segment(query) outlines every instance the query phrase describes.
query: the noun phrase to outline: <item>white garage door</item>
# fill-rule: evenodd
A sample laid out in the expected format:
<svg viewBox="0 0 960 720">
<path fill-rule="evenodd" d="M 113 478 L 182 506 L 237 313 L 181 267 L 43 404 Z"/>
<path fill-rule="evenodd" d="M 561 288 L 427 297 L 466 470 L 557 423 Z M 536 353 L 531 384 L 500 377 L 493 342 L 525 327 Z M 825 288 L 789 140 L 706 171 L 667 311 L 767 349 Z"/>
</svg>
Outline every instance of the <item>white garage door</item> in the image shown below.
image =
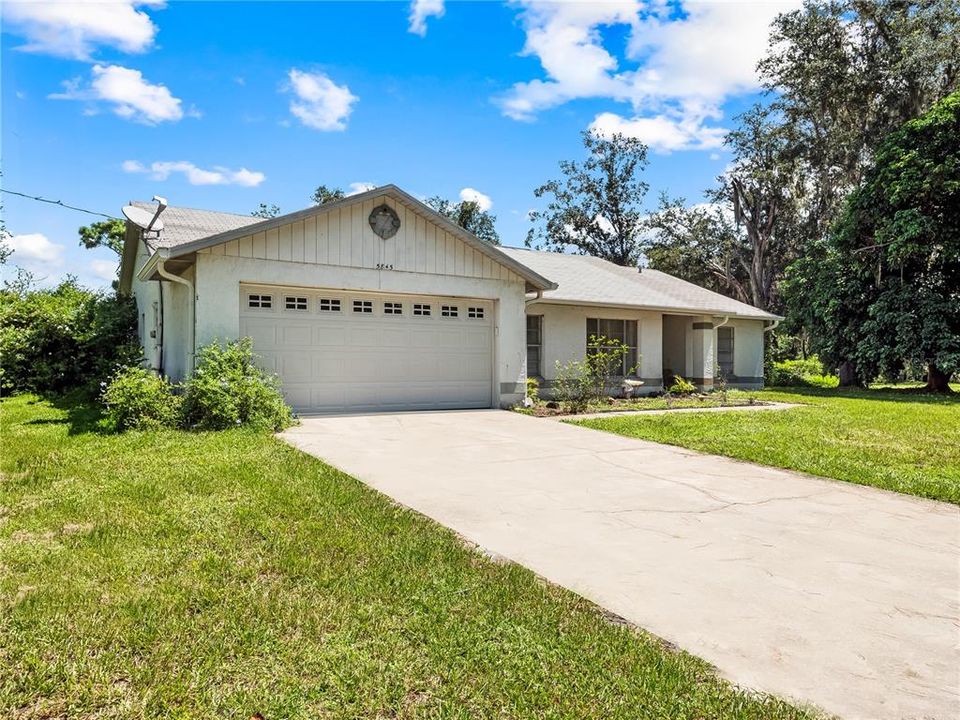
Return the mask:
<svg viewBox="0 0 960 720">
<path fill-rule="evenodd" d="M 459 298 L 380 294 L 314 289 L 280 288 L 243 285 L 241 289 L 241 335 L 252 337 L 255 352 L 262 358 L 265 366 L 280 375 L 288 402 L 299 412 L 376 411 L 427 409 L 480 408 L 492 406 L 493 359 L 492 302 Z"/>
</svg>

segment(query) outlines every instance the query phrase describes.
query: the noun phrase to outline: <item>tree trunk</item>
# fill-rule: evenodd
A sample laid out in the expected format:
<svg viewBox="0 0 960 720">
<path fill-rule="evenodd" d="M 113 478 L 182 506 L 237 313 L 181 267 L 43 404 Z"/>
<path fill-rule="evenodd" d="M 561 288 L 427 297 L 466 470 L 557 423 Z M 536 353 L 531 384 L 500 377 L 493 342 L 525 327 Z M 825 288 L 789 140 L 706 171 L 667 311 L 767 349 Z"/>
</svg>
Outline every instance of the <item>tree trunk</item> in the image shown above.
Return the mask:
<svg viewBox="0 0 960 720">
<path fill-rule="evenodd" d="M 934 363 L 928 364 L 928 369 L 926 389 L 931 392 L 944 393 L 949 393 L 953 392 L 949 385 L 949 376 L 940 370 Z"/>
<path fill-rule="evenodd" d="M 839 384 L 840 387 L 860 387 L 862 386 L 854 365 L 851 361 L 847 360 L 842 363 L 838 366 Z"/>
</svg>

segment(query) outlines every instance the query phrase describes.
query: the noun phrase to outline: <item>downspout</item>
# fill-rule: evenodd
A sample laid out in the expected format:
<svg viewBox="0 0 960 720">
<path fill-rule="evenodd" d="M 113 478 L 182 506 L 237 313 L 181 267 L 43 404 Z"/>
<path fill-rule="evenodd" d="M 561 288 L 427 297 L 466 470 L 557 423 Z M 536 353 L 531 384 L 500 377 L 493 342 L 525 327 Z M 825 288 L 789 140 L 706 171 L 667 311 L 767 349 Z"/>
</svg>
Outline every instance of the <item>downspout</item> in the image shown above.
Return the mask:
<svg viewBox="0 0 960 720">
<path fill-rule="evenodd" d="M 190 314 L 190 351 L 187 371 L 187 375 L 191 375 L 193 371 L 195 358 L 196 346 L 196 306 L 194 288 L 193 283 L 186 279 L 171 273 L 166 270 L 164 265 L 165 259 L 162 253 L 163 249 L 158 252 L 158 259 L 156 270 L 158 275 L 167 280 L 183 285 L 188 289 L 190 300 L 191 313 Z M 161 353 L 164 351 L 161 346 Z"/>
<path fill-rule="evenodd" d="M 543 291 L 541 290 L 536 290 L 533 298 L 525 299 L 525 306 L 538 301 L 542 299 Z"/>
<path fill-rule="evenodd" d="M 781 321 L 781 320 L 778 319 L 773 321 L 772 325 L 764 327 L 764 333 L 769 332 L 777 328 Z"/>
<path fill-rule="evenodd" d="M 714 330 L 724 326 L 729 322 L 730 318 L 729 314 L 728 316 L 724 316 L 724 318 L 722 322 L 714 326 Z"/>
</svg>

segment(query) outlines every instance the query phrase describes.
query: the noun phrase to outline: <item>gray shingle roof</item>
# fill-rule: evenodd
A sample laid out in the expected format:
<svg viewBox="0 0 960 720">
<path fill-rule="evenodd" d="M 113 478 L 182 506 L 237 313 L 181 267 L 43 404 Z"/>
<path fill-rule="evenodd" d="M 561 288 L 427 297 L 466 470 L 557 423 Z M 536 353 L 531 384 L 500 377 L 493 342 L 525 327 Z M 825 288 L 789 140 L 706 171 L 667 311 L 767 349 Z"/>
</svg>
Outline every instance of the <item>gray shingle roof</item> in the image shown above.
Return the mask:
<svg viewBox="0 0 960 720">
<path fill-rule="evenodd" d="M 544 300 L 568 303 L 598 304 L 682 311 L 686 313 L 724 315 L 762 319 L 777 319 L 774 315 L 659 271 L 645 268 L 640 272 L 635 268 L 622 267 L 599 258 L 588 256 L 543 252 L 524 249 L 504 247 L 503 251 L 516 260 L 558 284 L 558 289 L 543 292 Z"/>
<path fill-rule="evenodd" d="M 535 273 L 558 284 L 558 289 L 543 292 L 544 299 L 559 302 L 654 308 L 689 313 L 731 315 L 762 319 L 775 319 L 774 315 L 658 271 L 645 268 L 641 274 L 634 268 L 624 268 L 598 258 L 586 256 L 543 252 L 500 246 L 503 253 Z M 262 222 L 261 218 L 237 214 L 170 206 L 161 215 L 165 227 L 157 238 L 150 238 L 151 247 L 172 248 Z M 152 212 L 157 208 L 154 202 L 132 201 L 133 205 Z"/>
<path fill-rule="evenodd" d="M 261 218 L 244 215 L 180 207 L 168 206 L 161 215 L 164 226 L 158 237 L 150 237 L 151 247 L 165 247 L 170 248 L 224 232 L 233 230 L 262 221 Z M 132 201 L 132 205 L 153 213 L 157 207 L 156 202 Z"/>
</svg>

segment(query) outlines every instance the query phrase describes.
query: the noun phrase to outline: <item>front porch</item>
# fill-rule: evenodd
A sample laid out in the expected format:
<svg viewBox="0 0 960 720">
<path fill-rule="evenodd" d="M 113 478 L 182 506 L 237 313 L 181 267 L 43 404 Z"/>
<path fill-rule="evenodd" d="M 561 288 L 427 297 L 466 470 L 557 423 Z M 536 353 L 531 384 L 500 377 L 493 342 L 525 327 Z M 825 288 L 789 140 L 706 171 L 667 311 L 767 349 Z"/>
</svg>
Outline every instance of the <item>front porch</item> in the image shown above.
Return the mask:
<svg viewBox="0 0 960 720">
<path fill-rule="evenodd" d="M 707 315 L 679 314 L 637 309 L 536 302 L 527 305 L 527 376 L 538 378 L 543 397 L 551 397 L 559 365 L 584 358 L 589 337 L 599 327 L 605 336 L 615 338 L 628 347 L 633 377 L 644 383 L 634 394 L 653 394 L 663 392 L 680 375 L 702 391 L 713 390 L 719 373 L 725 378 L 728 388 L 761 389 L 763 382 L 764 321 Z M 612 396 L 619 394 L 619 385 L 610 388 Z"/>
</svg>

